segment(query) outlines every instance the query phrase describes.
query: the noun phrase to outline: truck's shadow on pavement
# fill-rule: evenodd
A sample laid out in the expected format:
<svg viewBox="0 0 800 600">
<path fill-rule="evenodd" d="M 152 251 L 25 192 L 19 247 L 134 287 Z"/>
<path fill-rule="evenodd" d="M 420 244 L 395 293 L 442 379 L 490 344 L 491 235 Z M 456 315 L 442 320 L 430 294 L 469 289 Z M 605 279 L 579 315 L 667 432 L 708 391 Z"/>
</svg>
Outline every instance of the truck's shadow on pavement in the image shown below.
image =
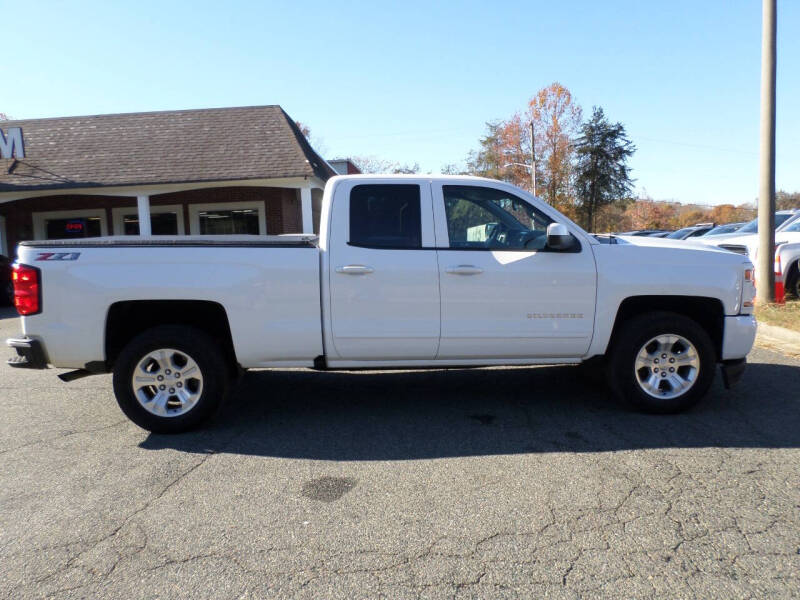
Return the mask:
<svg viewBox="0 0 800 600">
<path fill-rule="evenodd" d="M 317 373 L 298 371 L 262 371 L 246 374 L 217 419 L 203 430 L 176 436 L 151 435 L 140 446 L 149 449 L 171 448 L 189 452 L 223 452 L 264 456 L 329 460 L 395 460 L 547 452 L 589 452 L 652 448 L 736 447 L 800 448 L 800 368 L 786 365 L 751 363 L 739 386 L 730 391 L 723 390 L 718 376 L 706 402 L 686 414 L 667 416 L 641 415 L 614 404 L 602 385 L 583 376 L 576 367 L 562 367 L 369 373 Z"/>
</svg>

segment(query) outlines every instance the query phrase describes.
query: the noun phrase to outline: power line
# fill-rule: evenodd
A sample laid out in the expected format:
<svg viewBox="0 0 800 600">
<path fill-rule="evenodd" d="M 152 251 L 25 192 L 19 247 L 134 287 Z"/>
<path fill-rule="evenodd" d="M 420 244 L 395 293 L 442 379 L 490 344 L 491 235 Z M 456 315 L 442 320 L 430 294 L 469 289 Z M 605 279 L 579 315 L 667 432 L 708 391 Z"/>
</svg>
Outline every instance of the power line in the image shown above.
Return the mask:
<svg viewBox="0 0 800 600">
<path fill-rule="evenodd" d="M 701 144 L 696 144 L 692 143 L 661 139 L 642 136 L 638 136 L 637 139 L 656 142 L 701 149 L 729 152 L 758 156 L 758 152 L 744 150 L 731 148 L 726 148 Z"/>
</svg>

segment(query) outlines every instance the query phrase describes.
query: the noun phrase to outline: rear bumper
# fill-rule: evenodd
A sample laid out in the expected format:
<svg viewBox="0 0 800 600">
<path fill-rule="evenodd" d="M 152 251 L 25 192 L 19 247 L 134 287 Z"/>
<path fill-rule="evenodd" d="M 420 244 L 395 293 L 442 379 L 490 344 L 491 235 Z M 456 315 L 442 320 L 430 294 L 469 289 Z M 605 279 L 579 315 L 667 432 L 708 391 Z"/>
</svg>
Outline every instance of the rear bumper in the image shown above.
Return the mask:
<svg viewBox="0 0 800 600">
<path fill-rule="evenodd" d="M 744 373 L 746 366 L 746 359 L 742 357 L 742 359 L 723 361 L 720 366 L 721 366 L 723 381 L 725 388 L 729 389 L 738 383 Z"/>
<path fill-rule="evenodd" d="M 9 366 L 17 368 L 44 369 L 47 368 L 47 361 L 43 346 L 39 340 L 28 338 L 23 338 L 13 339 L 7 339 L 7 345 L 16 350 L 18 356 L 10 358 L 7 362 Z"/>
</svg>

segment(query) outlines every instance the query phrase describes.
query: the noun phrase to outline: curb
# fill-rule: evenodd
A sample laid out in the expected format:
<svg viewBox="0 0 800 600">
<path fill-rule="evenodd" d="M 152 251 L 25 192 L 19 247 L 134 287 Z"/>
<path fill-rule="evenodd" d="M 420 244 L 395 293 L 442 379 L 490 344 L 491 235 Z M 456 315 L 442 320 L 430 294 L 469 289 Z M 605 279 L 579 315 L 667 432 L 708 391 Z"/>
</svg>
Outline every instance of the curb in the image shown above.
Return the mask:
<svg viewBox="0 0 800 600">
<path fill-rule="evenodd" d="M 758 322 L 756 340 L 756 344 L 771 347 L 777 346 L 781 351 L 795 355 L 800 355 L 800 332 L 794 331 L 783 327 L 766 324 L 762 322 Z"/>
<path fill-rule="evenodd" d="M 794 331 L 783 327 L 771 325 L 762 322 L 758 322 L 757 331 L 760 335 L 762 333 L 765 335 L 772 338 L 800 345 L 800 332 Z"/>
</svg>

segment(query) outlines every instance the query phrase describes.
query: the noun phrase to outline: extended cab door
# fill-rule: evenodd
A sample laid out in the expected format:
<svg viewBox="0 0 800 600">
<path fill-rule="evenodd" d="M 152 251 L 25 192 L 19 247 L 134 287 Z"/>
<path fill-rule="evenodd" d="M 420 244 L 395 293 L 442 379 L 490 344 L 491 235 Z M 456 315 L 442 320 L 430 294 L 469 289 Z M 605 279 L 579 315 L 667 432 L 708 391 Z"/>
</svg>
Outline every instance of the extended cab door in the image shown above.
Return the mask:
<svg viewBox="0 0 800 600">
<path fill-rule="evenodd" d="M 442 328 L 438 359 L 580 357 L 587 351 L 592 337 L 595 307 L 596 269 L 593 254 L 586 240 L 576 240 L 574 248 L 567 251 L 552 251 L 545 247 L 547 226 L 555 220 L 525 200 L 499 185 L 457 181 L 453 184 L 433 183 L 433 194 L 441 293 Z"/>
<path fill-rule="evenodd" d="M 405 179 L 387 179 L 384 183 L 368 180 L 349 179 L 336 184 L 331 210 L 328 261 L 331 335 L 334 347 L 326 349 L 331 360 L 379 361 L 396 360 L 430 360 L 436 356 L 439 340 L 440 318 L 439 283 L 429 182 Z"/>
</svg>

